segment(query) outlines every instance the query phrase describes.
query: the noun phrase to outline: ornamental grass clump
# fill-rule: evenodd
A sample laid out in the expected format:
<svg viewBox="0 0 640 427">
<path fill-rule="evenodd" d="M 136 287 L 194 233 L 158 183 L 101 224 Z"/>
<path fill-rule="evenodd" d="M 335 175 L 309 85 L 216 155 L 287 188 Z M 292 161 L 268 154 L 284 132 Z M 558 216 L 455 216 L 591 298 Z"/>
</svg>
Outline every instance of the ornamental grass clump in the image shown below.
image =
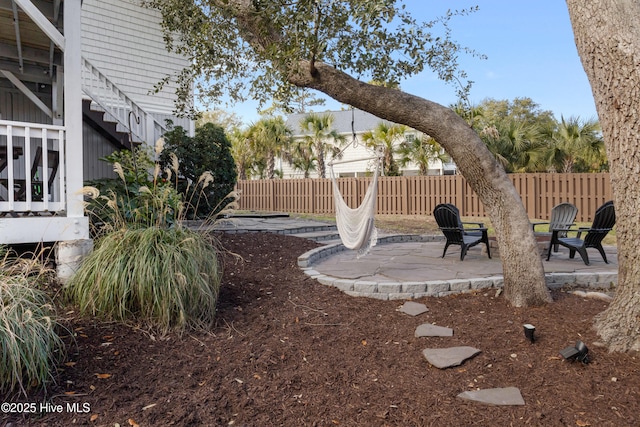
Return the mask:
<svg viewBox="0 0 640 427">
<path fill-rule="evenodd" d="M 47 383 L 53 380 L 53 373 L 56 363 L 62 359 L 64 347 L 63 343 L 57 332 L 59 326 L 55 319 L 55 310 L 47 294 L 37 287 L 47 274 L 45 267 L 36 260 L 12 259 L 5 252 L 0 262 L 0 394 L 5 395 L 20 391 L 26 396 L 29 389 L 45 387 Z"/>
<path fill-rule="evenodd" d="M 66 284 L 65 293 L 79 308 L 82 313 L 110 320 L 139 322 L 165 333 L 171 330 L 181 332 L 187 329 L 205 329 L 213 326 L 221 277 L 218 255 L 218 246 L 211 235 L 183 226 L 186 206 L 199 202 L 196 195 L 185 201 L 173 186 L 172 176 L 178 172 L 177 161 L 161 175 L 158 160 L 143 180 L 139 172 L 132 171 L 124 164 L 114 162 L 114 169 L 124 184 L 119 192 L 110 190 L 103 196 L 96 188 L 86 188 L 84 192 L 100 202 L 88 204 L 94 208 L 93 214 L 98 213 L 100 229 L 96 231 L 97 240 L 94 251 L 86 257 L 78 271 Z M 193 186 L 202 190 L 211 183 L 211 174 L 205 173 Z M 219 211 L 217 216 L 225 216 L 236 204 L 232 203 Z M 162 139 L 156 144 L 156 157 L 162 150 Z M 210 218 L 208 222 L 215 222 L 216 218 Z M 233 202 L 238 197 L 231 195 Z"/>
<path fill-rule="evenodd" d="M 155 227 L 124 228 L 110 232 L 100 239 L 94 251 L 86 258 L 78 272 L 68 282 L 67 293 L 79 307 L 82 313 L 118 321 L 136 320 L 145 322 L 150 326 L 159 327 L 162 332 L 192 328 L 206 328 L 213 325 L 220 282 L 220 274 L 215 247 L 201 234 L 184 228 L 166 229 Z"/>
</svg>

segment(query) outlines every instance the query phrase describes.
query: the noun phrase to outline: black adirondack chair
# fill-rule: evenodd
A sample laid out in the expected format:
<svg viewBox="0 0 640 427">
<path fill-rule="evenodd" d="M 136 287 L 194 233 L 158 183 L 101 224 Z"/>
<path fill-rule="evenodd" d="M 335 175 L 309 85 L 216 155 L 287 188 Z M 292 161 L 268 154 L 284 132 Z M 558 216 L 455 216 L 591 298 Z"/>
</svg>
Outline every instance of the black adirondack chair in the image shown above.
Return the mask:
<svg viewBox="0 0 640 427">
<path fill-rule="evenodd" d="M 439 206 L 446 206 L 453 210 L 458 218 L 458 222 L 460 226 L 464 230 L 464 234 L 478 236 L 482 235 L 481 229 L 484 228 L 484 223 L 480 222 L 462 222 L 460 217 L 459 210 L 454 204 L 446 203 Z"/>
<path fill-rule="evenodd" d="M 444 234 L 446 241 L 442 257 L 444 258 L 447 250 L 450 245 L 457 245 L 461 246 L 460 260 L 463 261 L 468 249 L 481 243 L 485 243 L 487 250 L 488 257 L 491 258 L 489 242 L 486 228 L 482 226 L 482 223 L 474 223 L 477 227 L 465 229 L 463 224 L 460 218 L 459 211 L 456 207 L 450 204 L 440 204 L 434 209 L 433 214 L 440 229 Z"/>
<path fill-rule="evenodd" d="M 552 246 L 556 244 L 569 248 L 570 252 L 569 255 L 572 260 L 577 251 L 586 265 L 589 265 L 589 260 L 587 252 L 587 248 L 594 248 L 599 251 L 605 263 L 609 263 L 608 262 L 602 243 L 603 238 L 612 230 L 616 220 L 613 202 L 609 201 L 598 208 L 595 214 L 591 228 L 580 228 L 567 230 L 566 233 L 576 232 L 576 237 L 561 237 L 562 230 L 553 230 L 547 257 L 547 261 L 550 259 Z M 583 233 L 586 233 L 585 238 L 581 238 Z"/>
</svg>

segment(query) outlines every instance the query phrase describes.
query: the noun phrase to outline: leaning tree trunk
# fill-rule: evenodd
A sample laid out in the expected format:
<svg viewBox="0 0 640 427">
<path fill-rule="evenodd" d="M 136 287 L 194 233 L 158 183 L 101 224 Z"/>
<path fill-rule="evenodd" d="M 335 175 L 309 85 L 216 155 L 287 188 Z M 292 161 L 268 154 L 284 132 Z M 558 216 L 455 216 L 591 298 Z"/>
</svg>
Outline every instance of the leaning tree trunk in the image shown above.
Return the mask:
<svg viewBox="0 0 640 427">
<path fill-rule="evenodd" d="M 545 283 L 544 271 L 530 222 L 519 195 L 503 169 L 496 161 L 475 131 L 451 109 L 421 98 L 393 89 L 363 83 L 326 64 L 320 63 L 311 64 L 302 62 L 298 68 L 299 72 L 291 75 L 290 81 L 297 86 L 316 89 L 343 103 L 348 104 L 387 120 L 412 127 L 434 138 L 449 154 L 480 199 L 488 213 L 497 235 L 503 265 L 505 297 L 516 307 L 538 305 L 552 301 Z"/>
<path fill-rule="evenodd" d="M 640 3 L 636 0 L 618 0 L 600 1 L 567 0 L 576 43 L 583 66 L 590 82 L 601 124 L 610 165 L 611 179 L 617 218 L 618 266 L 618 284 L 616 297 L 607 310 L 597 317 L 595 324 L 599 334 L 612 351 L 640 350 L 640 247 L 637 242 L 640 235 Z"/>
</svg>

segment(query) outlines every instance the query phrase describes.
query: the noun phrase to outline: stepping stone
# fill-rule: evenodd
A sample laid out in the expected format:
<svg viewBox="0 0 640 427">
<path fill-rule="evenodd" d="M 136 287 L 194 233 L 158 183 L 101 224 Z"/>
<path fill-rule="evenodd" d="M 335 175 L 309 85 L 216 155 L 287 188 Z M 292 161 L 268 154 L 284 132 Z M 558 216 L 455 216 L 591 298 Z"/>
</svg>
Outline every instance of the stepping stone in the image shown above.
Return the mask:
<svg viewBox="0 0 640 427">
<path fill-rule="evenodd" d="M 526 405 L 519 389 L 515 387 L 509 387 L 505 388 L 498 388 L 470 391 L 466 391 L 456 396 L 462 399 L 490 405 L 504 406 L 519 405 Z"/>
<path fill-rule="evenodd" d="M 450 328 L 435 325 L 431 324 L 422 324 L 417 327 L 415 333 L 415 337 L 448 337 L 453 336 L 453 330 Z"/>
<path fill-rule="evenodd" d="M 481 352 L 481 350 L 467 346 L 463 346 L 459 347 L 455 347 L 439 349 L 430 349 L 428 348 L 423 350 L 423 354 L 429 363 L 435 367 L 441 369 L 460 365 L 465 361 L 475 356 Z"/>
<path fill-rule="evenodd" d="M 425 312 L 429 311 L 425 304 L 407 301 L 399 309 L 399 311 L 408 314 L 412 316 L 416 316 Z"/>
<path fill-rule="evenodd" d="M 601 300 L 609 302 L 613 300 L 613 297 L 605 293 L 601 292 L 587 292 L 586 294 L 586 298 L 600 299 Z"/>
</svg>

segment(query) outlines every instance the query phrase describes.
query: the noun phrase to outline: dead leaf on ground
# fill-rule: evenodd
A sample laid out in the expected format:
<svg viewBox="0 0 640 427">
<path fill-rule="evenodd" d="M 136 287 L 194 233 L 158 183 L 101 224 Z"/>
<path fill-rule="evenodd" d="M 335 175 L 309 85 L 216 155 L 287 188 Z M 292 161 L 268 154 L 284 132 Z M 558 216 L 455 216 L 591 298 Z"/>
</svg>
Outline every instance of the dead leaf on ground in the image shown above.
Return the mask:
<svg viewBox="0 0 640 427">
<path fill-rule="evenodd" d="M 133 427 L 139 427 L 139 423 L 138 425 L 132 418 L 129 418 L 128 421 L 129 425 Z"/>
<path fill-rule="evenodd" d="M 98 418 L 98 415 L 97 414 L 93 414 L 90 418 L 90 421 L 93 422 Z"/>
<path fill-rule="evenodd" d="M 103 374 L 96 373 L 95 376 L 100 379 L 106 379 L 111 377 L 113 375 L 105 373 Z"/>
</svg>

